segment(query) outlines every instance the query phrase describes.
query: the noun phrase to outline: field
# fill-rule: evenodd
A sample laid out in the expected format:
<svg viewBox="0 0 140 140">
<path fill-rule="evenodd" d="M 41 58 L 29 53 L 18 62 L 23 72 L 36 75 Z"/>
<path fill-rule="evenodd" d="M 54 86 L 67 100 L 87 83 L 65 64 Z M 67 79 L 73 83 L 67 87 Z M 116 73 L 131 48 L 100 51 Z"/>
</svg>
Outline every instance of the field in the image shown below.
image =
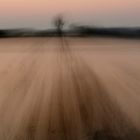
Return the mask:
<svg viewBox="0 0 140 140">
<path fill-rule="evenodd" d="M 19 38 L 0 39 L 0 140 L 139 140 L 140 138 L 140 40 L 133 40 L 109 38 L 99 38 Z"/>
</svg>

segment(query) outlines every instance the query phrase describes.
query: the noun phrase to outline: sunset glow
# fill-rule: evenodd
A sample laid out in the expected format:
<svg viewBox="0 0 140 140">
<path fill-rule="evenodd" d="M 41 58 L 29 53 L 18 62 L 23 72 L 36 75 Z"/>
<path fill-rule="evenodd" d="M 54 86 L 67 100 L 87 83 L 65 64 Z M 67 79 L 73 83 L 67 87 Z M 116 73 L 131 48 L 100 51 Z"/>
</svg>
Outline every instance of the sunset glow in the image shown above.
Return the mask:
<svg viewBox="0 0 140 140">
<path fill-rule="evenodd" d="M 50 26 L 51 18 L 57 14 L 61 13 L 62 14 L 66 17 L 69 22 L 88 24 L 100 26 L 139 26 L 140 24 L 139 14 L 140 10 L 140 1 L 138 0 L 133 0 L 135 1 L 129 0 L 83 0 L 0 0 L 0 11 L 1 9 L 0 16 L 0 28 L 11 27 L 28 27 L 45 28 L 47 24 L 49 26 Z"/>
</svg>

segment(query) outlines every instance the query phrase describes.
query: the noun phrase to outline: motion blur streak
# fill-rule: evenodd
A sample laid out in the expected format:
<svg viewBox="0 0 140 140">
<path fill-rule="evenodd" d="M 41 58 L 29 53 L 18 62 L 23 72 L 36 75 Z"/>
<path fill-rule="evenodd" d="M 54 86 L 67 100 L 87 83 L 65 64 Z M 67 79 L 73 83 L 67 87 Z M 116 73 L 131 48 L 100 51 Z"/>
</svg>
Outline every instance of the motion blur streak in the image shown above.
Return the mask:
<svg viewBox="0 0 140 140">
<path fill-rule="evenodd" d="M 140 41 L 136 40 L 119 39 L 91 38 L 86 39 L 76 38 L 18 38 L 14 39 L 1 39 L 0 42 L 0 110 L 0 140 L 115 140 L 140 140 L 140 108 L 140 72 L 139 74 L 140 66 Z"/>
</svg>

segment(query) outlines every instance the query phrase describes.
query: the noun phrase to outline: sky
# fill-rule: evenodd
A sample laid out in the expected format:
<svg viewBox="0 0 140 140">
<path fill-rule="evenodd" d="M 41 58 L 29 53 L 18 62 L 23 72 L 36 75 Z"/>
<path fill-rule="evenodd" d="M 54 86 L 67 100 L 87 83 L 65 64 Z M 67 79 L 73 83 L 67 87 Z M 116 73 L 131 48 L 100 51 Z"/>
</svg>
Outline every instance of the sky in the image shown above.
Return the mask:
<svg viewBox="0 0 140 140">
<path fill-rule="evenodd" d="M 63 15 L 67 24 L 68 25 L 75 24 L 90 25 L 94 26 L 113 27 L 118 27 L 122 26 L 125 27 L 136 26 L 140 26 L 140 19 L 139 15 L 140 11 L 140 0 L 0 0 L 0 27 L 1 29 L 6 28 L 33 28 L 42 29 L 51 28 L 52 26 L 52 21 L 55 16 L 61 14 Z"/>
</svg>

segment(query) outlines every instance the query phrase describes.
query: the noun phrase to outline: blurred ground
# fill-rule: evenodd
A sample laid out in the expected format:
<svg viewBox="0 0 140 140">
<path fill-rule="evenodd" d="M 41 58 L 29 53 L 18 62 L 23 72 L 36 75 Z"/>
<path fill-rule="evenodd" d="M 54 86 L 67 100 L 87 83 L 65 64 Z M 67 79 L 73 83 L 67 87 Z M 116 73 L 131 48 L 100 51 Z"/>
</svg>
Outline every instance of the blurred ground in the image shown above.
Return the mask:
<svg viewBox="0 0 140 140">
<path fill-rule="evenodd" d="M 0 42 L 0 140 L 82 140 L 140 140 L 140 72 L 140 40 L 129 40 L 106 38 L 14 38 L 12 39 L 1 39 Z"/>
</svg>

